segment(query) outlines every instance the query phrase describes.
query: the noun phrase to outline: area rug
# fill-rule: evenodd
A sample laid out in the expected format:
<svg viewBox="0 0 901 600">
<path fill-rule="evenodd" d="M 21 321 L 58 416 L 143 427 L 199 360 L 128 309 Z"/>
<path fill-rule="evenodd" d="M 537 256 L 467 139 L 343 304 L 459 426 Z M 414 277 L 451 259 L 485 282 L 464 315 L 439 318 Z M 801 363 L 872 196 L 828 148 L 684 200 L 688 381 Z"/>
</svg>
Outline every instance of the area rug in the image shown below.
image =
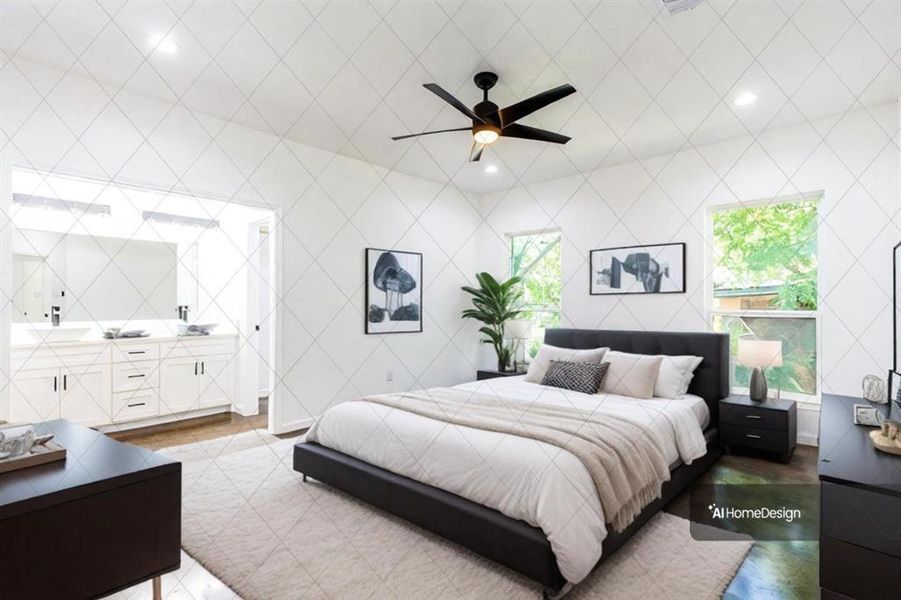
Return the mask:
<svg viewBox="0 0 901 600">
<path fill-rule="evenodd" d="M 457 545 L 317 482 L 304 482 L 291 468 L 293 443 L 257 430 L 161 451 L 183 462 L 183 547 L 189 554 L 246 600 L 296 598 L 310 599 L 417 598 L 439 599 L 540 598 L 541 588 L 537 584 Z M 690 537 L 688 520 L 661 512 L 611 559 L 571 591 L 566 598 L 604 598 L 608 600 L 644 598 L 689 599 L 720 598 L 752 545 L 751 541 L 699 542 Z"/>
</svg>

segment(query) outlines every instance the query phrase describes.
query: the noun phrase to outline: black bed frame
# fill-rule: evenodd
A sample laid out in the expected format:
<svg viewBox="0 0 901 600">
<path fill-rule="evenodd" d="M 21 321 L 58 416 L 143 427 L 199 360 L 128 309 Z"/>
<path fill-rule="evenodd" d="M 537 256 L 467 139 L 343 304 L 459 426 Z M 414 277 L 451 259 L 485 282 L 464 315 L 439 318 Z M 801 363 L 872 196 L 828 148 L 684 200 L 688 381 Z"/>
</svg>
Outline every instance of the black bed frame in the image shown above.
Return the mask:
<svg viewBox="0 0 901 600">
<path fill-rule="evenodd" d="M 320 481 L 425 528 L 530 578 L 545 587 L 545 596 L 557 595 L 567 584 L 557 566 L 550 544 L 541 530 L 493 509 L 440 489 L 399 475 L 315 443 L 300 442 L 294 446 L 293 466 L 296 471 Z M 606 346 L 614 350 L 644 354 L 691 355 L 703 357 L 688 391 L 705 399 L 710 413 L 710 421 L 705 434 L 708 444 L 708 454 L 689 465 L 680 465 L 671 472 L 671 479 L 663 485 L 661 497 L 647 506 L 626 529 L 618 533 L 611 529 L 602 546 L 601 564 L 626 542 L 649 520 L 722 456 L 718 430 L 719 400 L 729 395 L 729 336 L 725 334 L 604 330 L 548 329 L 544 337 L 547 344 L 565 348 L 584 349 Z"/>
</svg>

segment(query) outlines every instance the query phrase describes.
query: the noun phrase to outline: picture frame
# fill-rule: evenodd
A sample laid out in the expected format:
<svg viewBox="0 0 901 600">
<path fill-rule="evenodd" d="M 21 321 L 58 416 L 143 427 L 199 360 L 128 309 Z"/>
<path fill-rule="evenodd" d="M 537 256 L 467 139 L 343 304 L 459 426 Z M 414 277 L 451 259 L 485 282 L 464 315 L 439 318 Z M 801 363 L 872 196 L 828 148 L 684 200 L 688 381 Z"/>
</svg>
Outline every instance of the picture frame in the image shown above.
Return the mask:
<svg viewBox="0 0 901 600">
<path fill-rule="evenodd" d="M 365 283 L 364 330 L 367 335 L 376 334 L 421 333 L 423 329 L 422 316 L 422 272 L 423 257 L 422 253 L 408 251 L 373 248 L 365 248 Z"/>
<path fill-rule="evenodd" d="M 853 420 L 854 424 L 872 427 L 877 427 L 881 426 L 881 422 L 879 412 L 875 407 L 867 404 L 853 404 L 854 417 Z"/>
<path fill-rule="evenodd" d="M 683 242 L 650 245 L 639 245 L 594 249 L 589 252 L 589 295 L 623 295 L 685 293 L 686 289 L 685 257 L 687 245 Z"/>
</svg>

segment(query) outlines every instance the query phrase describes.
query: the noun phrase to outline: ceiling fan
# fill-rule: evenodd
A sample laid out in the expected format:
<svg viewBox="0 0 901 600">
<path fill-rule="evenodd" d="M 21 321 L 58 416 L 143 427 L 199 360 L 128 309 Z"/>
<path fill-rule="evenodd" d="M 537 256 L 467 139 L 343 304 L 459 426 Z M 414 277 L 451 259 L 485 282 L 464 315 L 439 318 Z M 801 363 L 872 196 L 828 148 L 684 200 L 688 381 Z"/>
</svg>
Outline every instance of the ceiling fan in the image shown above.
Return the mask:
<svg viewBox="0 0 901 600">
<path fill-rule="evenodd" d="M 501 109 L 488 99 L 488 91 L 498 82 L 498 76 L 492 72 L 480 72 L 474 76 L 475 85 L 483 91 L 483 100 L 470 109 L 459 100 L 435 83 L 422 84 L 425 88 L 432 92 L 472 120 L 472 126 L 439 130 L 391 137 L 391 140 L 398 140 L 440 133 L 471 130 L 473 137 L 469 161 L 479 161 L 485 147 L 501 137 L 509 137 L 562 144 L 567 143 L 571 138 L 558 133 L 516 123 L 520 119 L 549 105 L 575 92 L 575 88 L 568 83 L 546 91 Z"/>
</svg>

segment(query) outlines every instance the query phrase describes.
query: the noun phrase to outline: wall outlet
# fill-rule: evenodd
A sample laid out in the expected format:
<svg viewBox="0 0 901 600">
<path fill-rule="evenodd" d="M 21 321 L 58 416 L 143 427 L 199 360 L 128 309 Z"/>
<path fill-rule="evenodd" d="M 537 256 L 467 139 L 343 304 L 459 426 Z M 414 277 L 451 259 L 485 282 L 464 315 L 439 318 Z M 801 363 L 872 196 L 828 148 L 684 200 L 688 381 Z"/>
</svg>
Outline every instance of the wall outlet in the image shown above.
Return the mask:
<svg viewBox="0 0 901 600">
<path fill-rule="evenodd" d="M 393 370 L 389 370 L 385 372 L 385 381 L 388 382 L 392 382 L 394 378 Z"/>
</svg>

